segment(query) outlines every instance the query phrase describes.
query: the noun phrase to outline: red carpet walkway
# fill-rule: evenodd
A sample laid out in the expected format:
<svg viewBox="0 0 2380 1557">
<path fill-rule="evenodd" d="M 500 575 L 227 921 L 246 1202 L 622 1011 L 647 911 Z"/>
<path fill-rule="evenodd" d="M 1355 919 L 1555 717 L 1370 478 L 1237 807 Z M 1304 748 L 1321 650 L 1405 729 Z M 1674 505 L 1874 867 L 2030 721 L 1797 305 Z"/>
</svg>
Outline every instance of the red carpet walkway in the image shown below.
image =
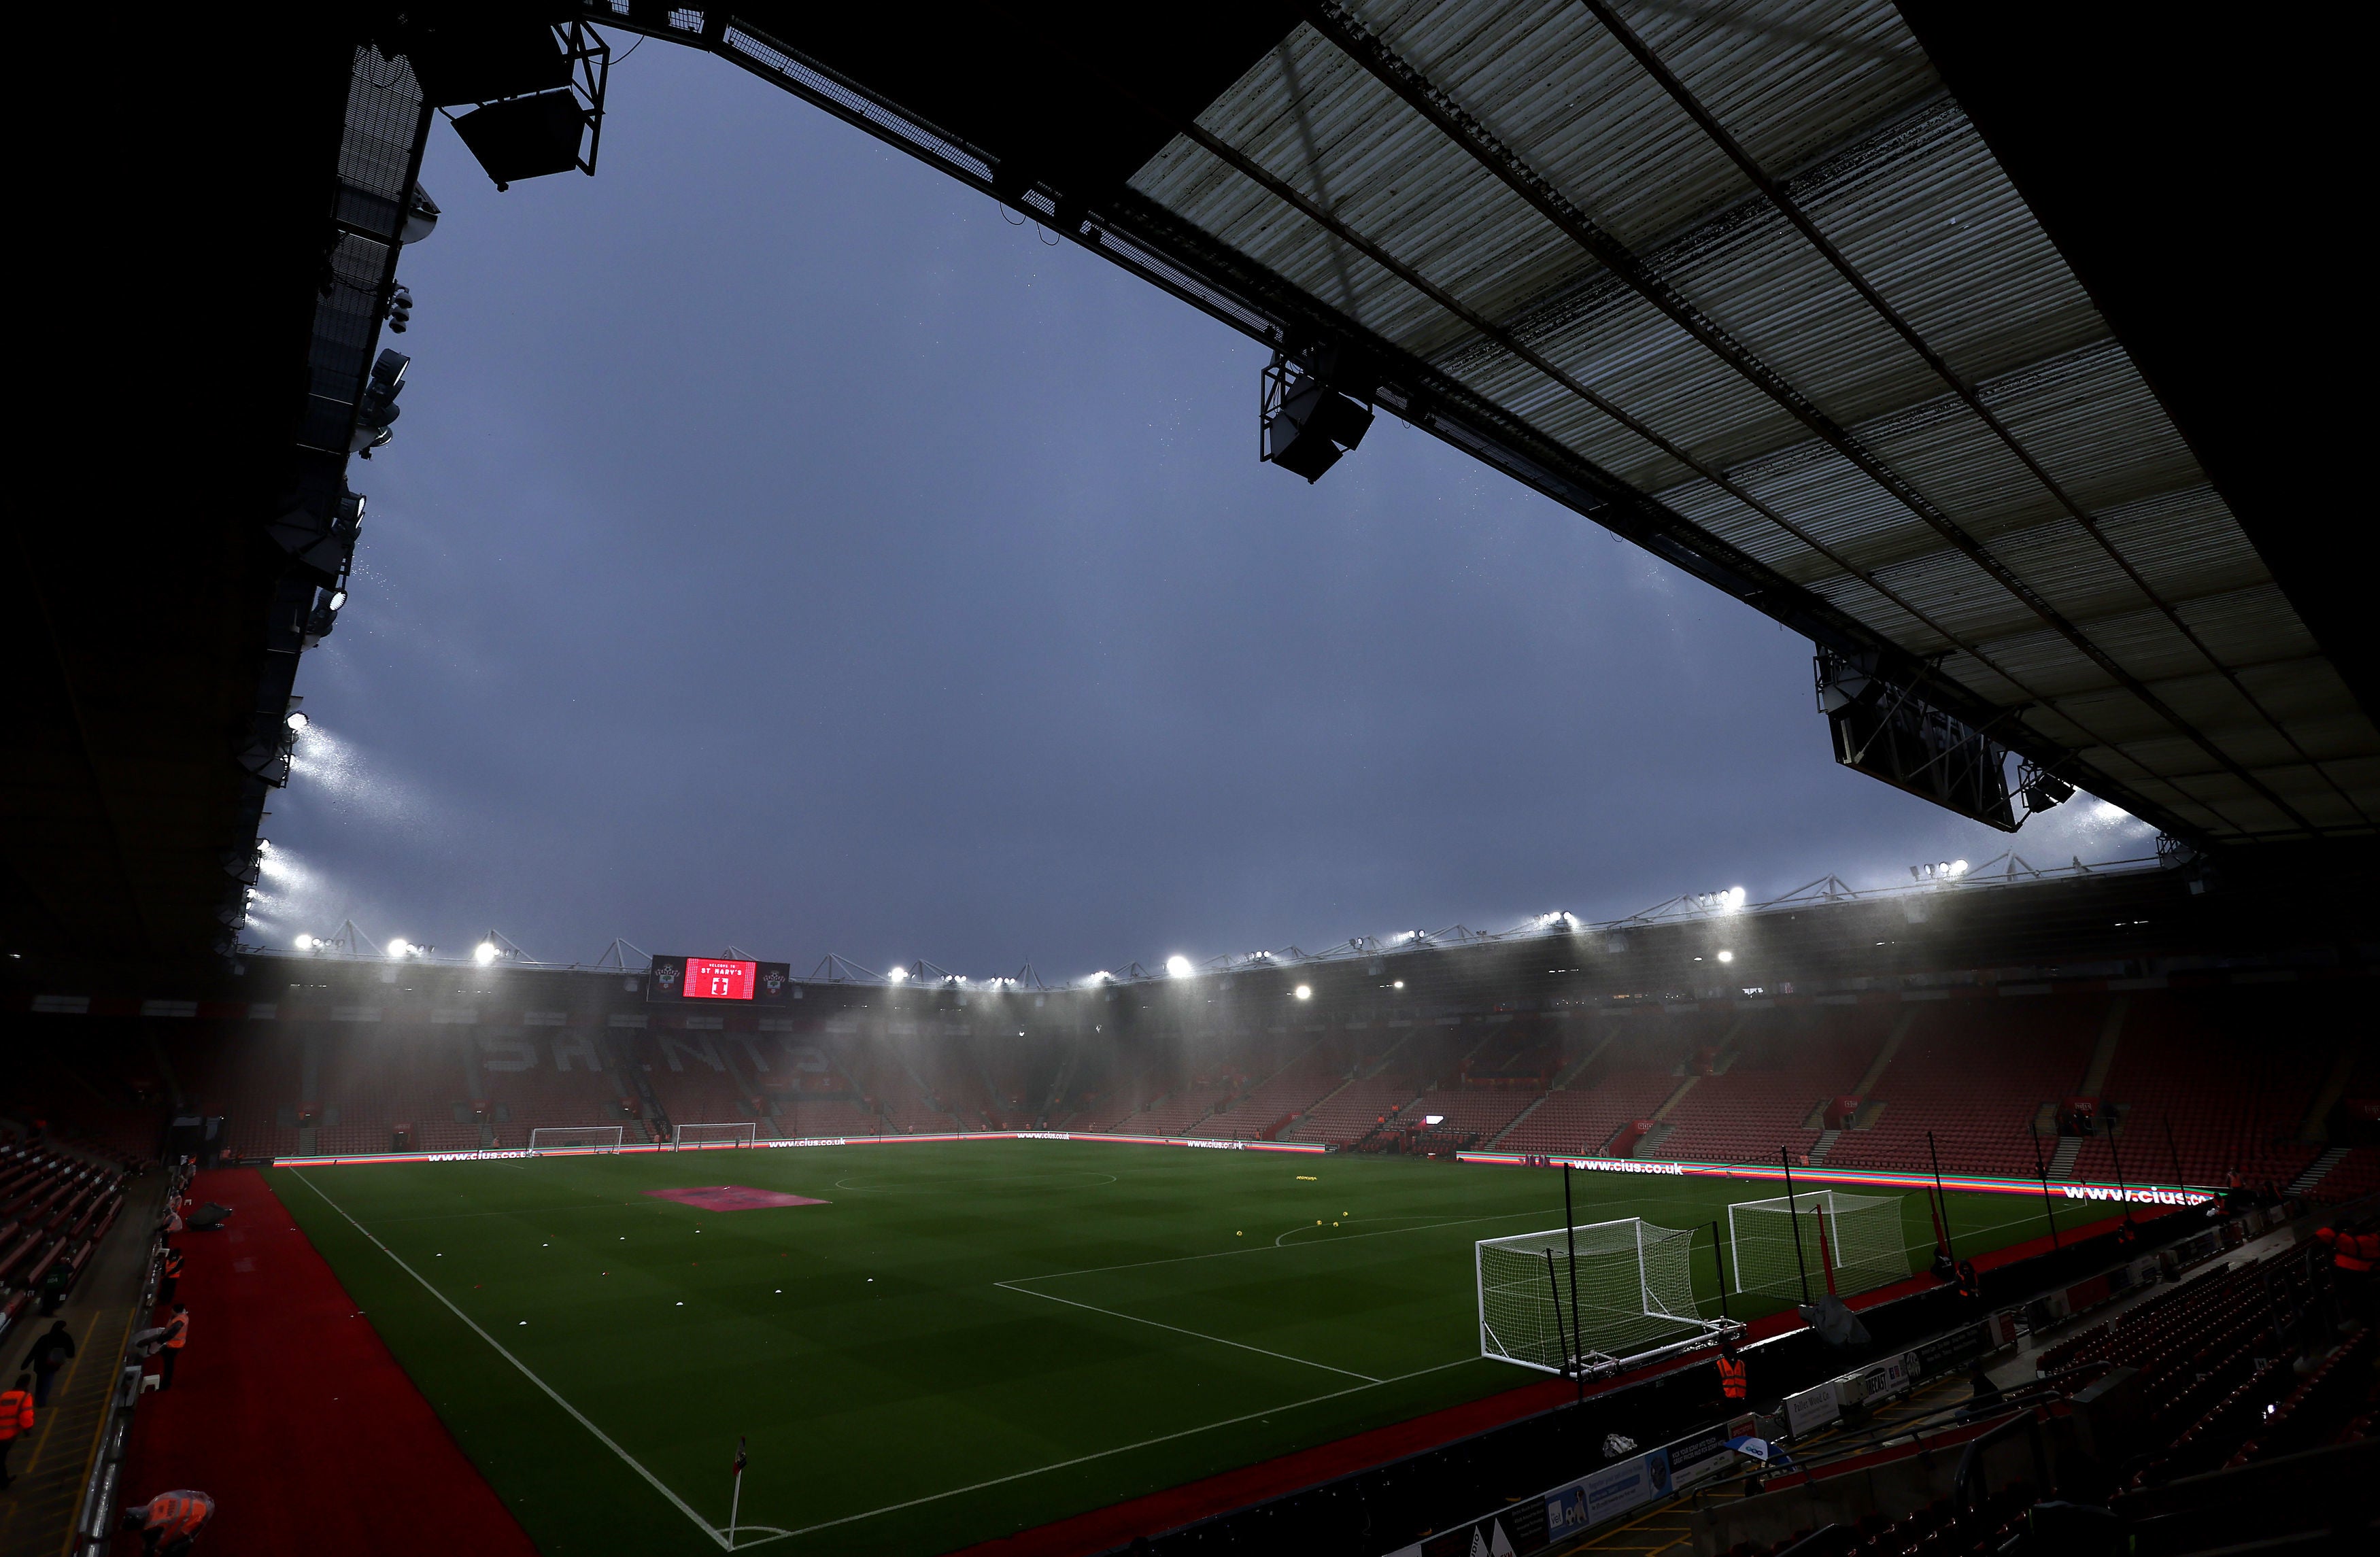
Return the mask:
<svg viewBox="0 0 2380 1557">
<path fill-rule="evenodd" d="M 461 1553 L 482 1557 L 534 1557 L 535 1549 L 259 1174 L 249 1169 L 200 1174 L 192 1196 L 235 1208 L 227 1231 L 182 1235 L 187 1259 L 178 1296 L 189 1307 L 192 1326 L 173 1391 L 150 1393 L 137 1411 L 124 1487 L 128 1504 L 169 1489 L 196 1488 L 215 1497 L 219 1514 L 200 1546 L 247 1557 Z M 129 1535 L 119 1538 L 123 1551 L 138 1549 Z"/>
</svg>

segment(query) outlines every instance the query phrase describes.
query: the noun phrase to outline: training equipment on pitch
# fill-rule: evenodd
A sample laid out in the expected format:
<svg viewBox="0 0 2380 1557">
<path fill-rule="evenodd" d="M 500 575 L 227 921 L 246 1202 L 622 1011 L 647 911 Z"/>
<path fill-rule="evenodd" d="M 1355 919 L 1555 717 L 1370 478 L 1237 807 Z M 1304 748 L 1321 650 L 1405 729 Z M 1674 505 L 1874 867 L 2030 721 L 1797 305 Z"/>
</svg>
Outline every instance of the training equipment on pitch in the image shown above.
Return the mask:
<svg viewBox="0 0 2380 1557">
<path fill-rule="evenodd" d="M 680 1147 L 704 1145 L 753 1145 L 758 1139 L 758 1125 L 753 1123 L 724 1123 L 721 1124 L 687 1124 L 676 1125 L 674 1133 L 674 1144 Z"/>
<path fill-rule="evenodd" d="M 1785 1197 L 1737 1203 L 1730 1206 L 1730 1272 L 1735 1291 L 1801 1301 L 1811 1299 L 1831 1291 L 1844 1297 L 1907 1278 L 1912 1272 L 1902 1228 L 1900 1198 L 1860 1196 L 1829 1189 L 1816 1189 Z M 1798 1261 L 1795 1250 L 1796 1225 L 1801 1247 Z"/>
<path fill-rule="evenodd" d="M 1605 1372 L 1652 1355 L 1704 1343 L 1730 1325 L 1703 1320 L 1694 1297 L 1689 1261 L 1692 1232 L 1663 1228 L 1633 1218 L 1478 1241 L 1475 1247 L 1482 1356 L 1555 1373 Z"/>
<path fill-rule="evenodd" d="M 601 1126 L 569 1127 L 536 1127 L 531 1130 L 528 1145 L 530 1150 L 619 1150 L 624 1141 L 625 1126 L 617 1125 Z"/>
</svg>

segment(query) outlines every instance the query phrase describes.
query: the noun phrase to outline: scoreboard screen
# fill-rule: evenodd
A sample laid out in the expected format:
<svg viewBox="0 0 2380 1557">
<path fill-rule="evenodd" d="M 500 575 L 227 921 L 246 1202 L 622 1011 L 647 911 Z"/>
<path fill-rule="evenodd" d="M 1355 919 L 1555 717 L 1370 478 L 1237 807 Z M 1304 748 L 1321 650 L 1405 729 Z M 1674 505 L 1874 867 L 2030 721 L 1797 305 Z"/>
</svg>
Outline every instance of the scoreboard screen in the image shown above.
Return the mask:
<svg viewBox="0 0 2380 1557">
<path fill-rule="evenodd" d="M 690 999 L 748 1001 L 754 996 L 758 967 L 757 962 L 695 957 L 687 958 L 684 994 Z"/>
<path fill-rule="evenodd" d="M 687 955 L 656 955 L 647 983 L 647 999 L 653 1003 L 735 1003 L 759 1005 L 784 1005 L 795 996 L 787 963 Z"/>
</svg>

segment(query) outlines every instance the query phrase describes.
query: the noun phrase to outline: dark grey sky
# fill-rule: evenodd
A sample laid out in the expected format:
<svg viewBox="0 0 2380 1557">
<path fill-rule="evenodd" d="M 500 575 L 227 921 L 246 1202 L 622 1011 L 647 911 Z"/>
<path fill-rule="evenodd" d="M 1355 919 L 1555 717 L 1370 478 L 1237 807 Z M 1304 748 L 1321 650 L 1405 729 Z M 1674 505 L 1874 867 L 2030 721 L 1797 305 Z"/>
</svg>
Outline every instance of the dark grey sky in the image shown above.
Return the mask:
<svg viewBox="0 0 2380 1557">
<path fill-rule="evenodd" d="M 742 947 L 807 967 L 831 949 L 875 967 L 921 955 L 970 975 L 1010 971 L 1029 956 L 1047 976 L 1460 921 L 1492 929 L 1552 907 L 1610 918 L 1679 893 L 1744 884 L 1756 900 L 1832 870 L 1859 884 L 1905 878 L 1910 860 L 1997 854 L 2007 840 L 1834 765 L 1810 694 L 1807 643 L 1388 417 L 1316 488 L 1256 460 L 1257 347 L 1086 253 L 1011 224 L 993 204 L 720 62 L 653 42 L 614 71 L 600 173 L 492 189 L 442 124 L 423 176 L 447 214 L 400 271 L 419 302 L 404 347 L 416 357 L 395 443 L 350 477 L 371 500 L 352 605 L 298 681 L 314 724 L 266 829 L 283 854 L 252 939 L 359 926 L 459 951 L 493 925 L 546 960 L 589 960 L 615 934 L 661 951 Z M 2086 797 L 2028 827 L 2016 846 L 2036 863 L 2143 853 L 2147 831 Z"/>
</svg>

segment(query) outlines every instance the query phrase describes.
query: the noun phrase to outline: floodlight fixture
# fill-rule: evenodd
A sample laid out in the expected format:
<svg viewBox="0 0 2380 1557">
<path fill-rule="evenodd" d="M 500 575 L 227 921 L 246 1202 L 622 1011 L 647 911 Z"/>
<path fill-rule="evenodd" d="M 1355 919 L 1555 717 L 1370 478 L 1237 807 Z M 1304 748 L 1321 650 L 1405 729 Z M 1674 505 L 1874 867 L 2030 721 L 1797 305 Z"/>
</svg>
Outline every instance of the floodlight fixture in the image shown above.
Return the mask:
<svg viewBox="0 0 2380 1557">
<path fill-rule="evenodd" d="M 1169 976 L 1174 978 L 1185 978 L 1191 976 L 1194 970 L 1191 961 L 1184 955 L 1176 954 L 1168 957 L 1164 966 Z"/>
<path fill-rule="evenodd" d="M 1405 985 L 1403 980 L 1400 979 L 1394 981 L 1391 987 L 1398 990 L 1403 989 Z"/>
<path fill-rule="evenodd" d="M 1309 985 L 1301 984 L 1296 987 L 1293 992 L 1296 999 L 1300 1001 L 1306 1001 L 1312 998 L 1312 991 Z"/>
<path fill-rule="evenodd" d="M 293 944 L 297 950 L 307 951 L 314 949 L 318 943 L 316 938 L 310 933 L 300 932 L 294 937 Z"/>
<path fill-rule="evenodd" d="M 473 953 L 473 961 L 480 967 L 490 966 L 498 958 L 499 952 L 492 941 L 483 941 L 475 947 Z"/>
<path fill-rule="evenodd" d="M 302 733 L 309 727 L 310 722 L 309 717 L 301 711 L 292 711 L 285 717 L 286 727 L 293 733 Z"/>
<path fill-rule="evenodd" d="M 1732 950 L 1723 949 L 1717 952 L 1717 959 L 1722 964 L 1730 963 L 1735 959 Z"/>
<path fill-rule="evenodd" d="M 886 973 L 887 981 L 896 985 L 905 981 L 908 976 L 907 968 L 896 965 Z"/>
</svg>

